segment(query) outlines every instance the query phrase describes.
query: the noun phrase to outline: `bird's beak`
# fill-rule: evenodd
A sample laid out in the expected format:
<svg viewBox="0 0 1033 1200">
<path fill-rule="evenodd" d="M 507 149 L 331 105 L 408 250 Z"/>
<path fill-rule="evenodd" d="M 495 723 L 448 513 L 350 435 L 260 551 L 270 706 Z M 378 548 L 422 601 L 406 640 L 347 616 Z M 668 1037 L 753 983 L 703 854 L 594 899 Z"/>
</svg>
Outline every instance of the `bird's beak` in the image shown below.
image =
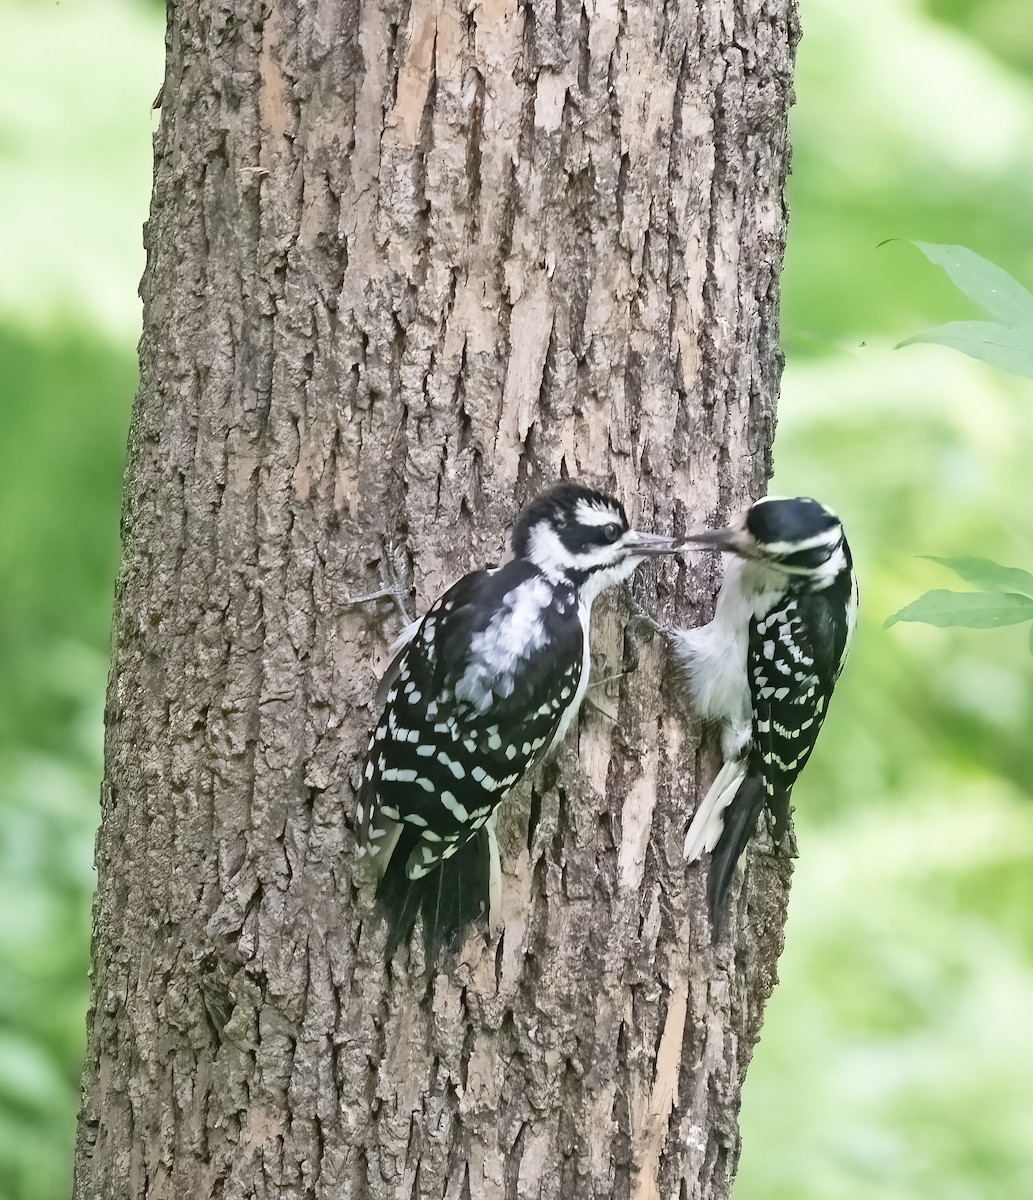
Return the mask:
<svg viewBox="0 0 1033 1200">
<path fill-rule="evenodd" d="M 703 531 L 693 534 L 685 535 L 678 548 L 688 550 L 699 548 L 733 552 L 741 555 L 745 554 L 745 547 L 742 529 L 731 527 L 711 531 Z"/>
<path fill-rule="evenodd" d="M 680 547 L 680 543 L 671 537 L 647 533 L 634 530 L 629 530 L 624 536 L 622 545 L 636 555 L 650 556 L 676 552 Z"/>
</svg>

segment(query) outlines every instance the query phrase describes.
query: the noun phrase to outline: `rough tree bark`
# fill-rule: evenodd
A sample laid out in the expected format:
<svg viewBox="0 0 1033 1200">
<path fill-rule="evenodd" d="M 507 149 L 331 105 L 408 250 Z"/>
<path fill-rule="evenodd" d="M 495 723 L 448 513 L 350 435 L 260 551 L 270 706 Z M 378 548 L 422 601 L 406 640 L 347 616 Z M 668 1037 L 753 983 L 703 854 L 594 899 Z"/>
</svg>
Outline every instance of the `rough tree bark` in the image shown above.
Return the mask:
<svg viewBox="0 0 1033 1200">
<path fill-rule="evenodd" d="M 94 953 L 95 986 L 74 1187 L 79 1200 L 158 1198 L 725 1198 L 738 1154 L 738 1097 L 779 953 L 789 866 L 756 854 L 728 943 L 710 947 L 701 870 L 682 863 L 681 831 L 714 765 L 692 722 L 679 715 L 660 642 L 628 626 L 625 599 L 599 604 L 594 634 L 597 676 L 630 673 L 600 689 L 562 756 L 509 806 L 502 830 L 507 924 L 502 939 L 469 938 L 452 974 L 385 969 L 368 879 L 354 856 L 353 787 L 393 613 L 347 607 L 348 595 L 376 588 L 389 542 L 405 550 L 419 608 L 465 570 L 500 558 L 515 508 L 563 470 L 617 491 L 644 526 L 677 531 L 726 514 L 761 493 L 768 474 L 778 373 L 777 308 L 795 13 L 793 0 L 481 0 L 204 1 L 172 4 L 143 298 L 142 382 L 132 425 L 107 731 Z M 642 596 L 687 621 L 709 617 L 718 565 L 705 558 L 643 578 Z"/>
</svg>

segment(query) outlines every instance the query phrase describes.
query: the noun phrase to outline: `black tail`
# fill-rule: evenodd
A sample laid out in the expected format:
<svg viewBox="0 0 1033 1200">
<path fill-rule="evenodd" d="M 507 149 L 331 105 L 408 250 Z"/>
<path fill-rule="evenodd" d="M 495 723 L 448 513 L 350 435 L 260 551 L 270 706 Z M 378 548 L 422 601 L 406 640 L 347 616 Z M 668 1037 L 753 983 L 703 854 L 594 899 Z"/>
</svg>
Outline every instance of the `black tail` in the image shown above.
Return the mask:
<svg viewBox="0 0 1033 1200">
<path fill-rule="evenodd" d="M 480 827 L 456 852 L 423 878 L 414 880 L 406 875 L 406 862 L 421 832 L 417 827 L 404 825 L 376 894 L 389 928 L 385 954 L 390 959 L 398 945 L 410 939 L 418 918 L 422 915 L 427 967 L 432 966 L 441 952 L 451 946 L 471 923 L 489 911 L 490 869 L 488 834 L 486 827 Z"/>
<path fill-rule="evenodd" d="M 713 940 L 718 941 L 727 915 L 728 891 L 739 860 L 755 830 L 765 802 L 765 792 L 761 775 L 751 772 L 746 776 L 725 812 L 722 831 L 711 858 L 708 879 L 708 898 Z"/>
</svg>

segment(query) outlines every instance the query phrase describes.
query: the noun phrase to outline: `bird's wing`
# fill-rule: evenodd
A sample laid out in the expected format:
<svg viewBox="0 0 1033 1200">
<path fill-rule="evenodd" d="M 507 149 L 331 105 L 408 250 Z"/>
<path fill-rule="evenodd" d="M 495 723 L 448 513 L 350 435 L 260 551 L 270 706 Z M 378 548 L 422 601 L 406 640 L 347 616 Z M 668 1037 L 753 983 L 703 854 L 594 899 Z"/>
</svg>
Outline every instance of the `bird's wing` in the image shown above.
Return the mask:
<svg viewBox="0 0 1033 1200">
<path fill-rule="evenodd" d="M 845 605 L 827 593 L 804 593 L 789 598 L 777 609 L 751 622 L 748 658 L 748 672 L 753 708 L 753 755 L 762 778 L 768 806 L 775 816 L 775 840 L 780 840 L 788 824 L 790 792 L 813 749 L 846 653 L 849 632 Z"/>
<path fill-rule="evenodd" d="M 498 803 L 550 742 L 565 710 L 563 692 L 574 695 L 582 666 L 582 630 L 573 600 L 559 612 L 554 590 L 530 564 L 517 560 L 494 572 L 479 571 L 462 579 L 433 604 L 392 667 L 393 679 L 385 694 L 383 714 L 371 741 L 359 797 L 362 844 L 376 855 L 400 822 L 422 830 L 408 855 L 406 874 L 421 879 L 441 860 L 453 856 L 463 839 L 482 826 Z"/>
</svg>

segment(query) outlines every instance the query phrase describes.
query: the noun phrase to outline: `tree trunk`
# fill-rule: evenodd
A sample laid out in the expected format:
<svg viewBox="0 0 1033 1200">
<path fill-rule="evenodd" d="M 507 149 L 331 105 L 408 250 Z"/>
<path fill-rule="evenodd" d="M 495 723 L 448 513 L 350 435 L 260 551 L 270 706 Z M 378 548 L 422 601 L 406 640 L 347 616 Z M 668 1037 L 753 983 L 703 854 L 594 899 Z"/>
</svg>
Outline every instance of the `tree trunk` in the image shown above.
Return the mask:
<svg viewBox="0 0 1033 1200">
<path fill-rule="evenodd" d="M 762 492 L 769 470 L 778 371 L 777 304 L 795 15 L 793 0 L 587 0 L 584 6 L 505 0 L 309 0 L 304 4 L 173 4 L 145 278 L 142 382 L 131 431 L 95 904 L 94 988 L 74 1191 L 79 1200 L 309 1197 L 330 1200 L 726 1197 L 738 1155 L 738 1097 L 779 953 L 789 870 L 784 858 L 755 857 L 729 940 L 711 948 L 701 870 L 682 861 L 682 832 L 715 763 L 679 700 L 660 641 L 629 622 L 626 597 L 596 605 L 595 677 L 631 672 L 598 688 L 561 755 L 507 806 L 501 824 L 506 926 L 501 939 L 471 933 L 454 968 L 425 976 L 400 953 L 388 969 L 365 866 L 355 855 L 353 785 L 375 710 L 373 691 L 398 621 L 388 606 L 357 608 L 347 598 L 376 589 L 392 546 L 404 553 L 419 610 L 463 572 L 504 556 L 507 525 L 520 505 L 563 471 L 619 493 L 642 526 L 677 532 L 732 511 Z M 645 572 L 641 597 L 684 622 L 709 618 L 718 565 L 706 556 Z"/>
</svg>

